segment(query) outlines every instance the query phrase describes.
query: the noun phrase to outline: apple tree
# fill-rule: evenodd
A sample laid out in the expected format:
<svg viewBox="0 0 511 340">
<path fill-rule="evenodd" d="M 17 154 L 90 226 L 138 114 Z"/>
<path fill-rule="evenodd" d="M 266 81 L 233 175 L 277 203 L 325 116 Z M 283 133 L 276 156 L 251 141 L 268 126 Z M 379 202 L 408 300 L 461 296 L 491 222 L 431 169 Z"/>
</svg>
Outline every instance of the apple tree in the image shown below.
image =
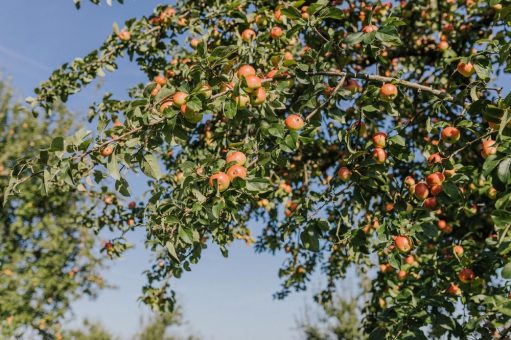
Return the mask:
<svg viewBox="0 0 511 340">
<path fill-rule="evenodd" d="M 103 261 L 97 252 L 98 239 L 90 229 L 80 228 L 82 209 L 87 206 L 83 194 L 66 189 L 62 190 L 55 187 L 49 192 L 36 183 L 27 181 L 19 184 L 16 195 L 4 202 L 0 209 L 0 338 L 16 337 L 22 334 L 38 334 L 42 336 L 60 336 L 60 323 L 69 311 L 70 303 L 81 296 L 94 294 L 105 284 L 98 272 Z M 7 188 L 13 184 L 9 171 L 10 167 L 16 173 L 25 173 L 25 169 L 15 166 L 25 158 L 44 157 L 44 153 L 50 153 L 59 141 L 58 137 L 47 150 L 40 150 L 52 143 L 52 136 L 60 136 L 69 133 L 72 123 L 71 115 L 62 107 L 57 107 L 51 121 L 42 121 L 37 119 L 19 103 L 12 99 L 14 93 L 9 83 L 1 81 L 0 89 L 0 190 Z"/>
<path fill-rule="evenodd" d="M 55 107 L 107 72 L 116 72 L 118 58 L 128 58 L 148 77 L 145 84 L 131 84 L 127 101 L 107 92 L 101 102 L 91 104 L 88 117 L 95 129 L 57 137 L 42 154 L 19 162 L 4 193 L 8 202 L 24 192 L 19 186 L 26 182 L 44 187 L 48 194 L 58 191 L 84 194 L 90 203 L 82 226 L 83 230 L 109 228 L 123 234 L 138 227 L 146 229 L 146 244 L 159 258 L 148 271 L 141 301 L 160 311 L 173 309 L 172 281 L 193 268 L 205 247 L 218 247 L 227 257 L 229 245 L 237 239 L 254 242 L 248 222 L 259 221 L 255 250 L 261 252 L 284 251 L 288 257 L 278 274 L 282 279 L 282 289 L 275 296 L 282 299 L 293 291 L 306 289 L 313 271 L 322 271 L 326 284 L 315 299 L 326 304 L 335 296 L 336 284 L 353 265 L 372 277 L 370 295 L 363 311 L 364 330 L 371 338 L 486 337 L 507 334 L 511 327 L 511 261 L 511 206 L 510 96 L 502 85 L 509 79 L 511 5 L 509 1 L 489 0 L 344 1 L 186 0 L 174 7 L 163 5 L 117 26 L 99 48 L 56 69 L 28 101 L 35 114 L 51 117 Z M 130 204 L 131 186 L 126 175 L 141 172 L 149 178 L 148 199 Z M 121 238 L 109 246 L 120 256 L 125 247 Z"/>
</svg>

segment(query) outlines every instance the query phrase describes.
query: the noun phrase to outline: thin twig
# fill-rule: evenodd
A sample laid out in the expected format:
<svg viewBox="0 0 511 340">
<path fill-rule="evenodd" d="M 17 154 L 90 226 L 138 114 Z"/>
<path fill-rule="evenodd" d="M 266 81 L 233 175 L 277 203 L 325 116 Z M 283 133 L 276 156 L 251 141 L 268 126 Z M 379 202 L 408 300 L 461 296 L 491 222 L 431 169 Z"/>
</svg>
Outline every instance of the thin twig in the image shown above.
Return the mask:
<svg viewBox="0 0 511 340">
<path fill-rule="evenodd" d="M 341 79 L 328 98 L 320 105 L 311 112 L 305 119 L 306 121 L 310 121 L 310 120 L 313 116 L 327 105 L 332 99 L 344 84 L 347 76 L 346 72 L 342 77 Z"/>
</svg>

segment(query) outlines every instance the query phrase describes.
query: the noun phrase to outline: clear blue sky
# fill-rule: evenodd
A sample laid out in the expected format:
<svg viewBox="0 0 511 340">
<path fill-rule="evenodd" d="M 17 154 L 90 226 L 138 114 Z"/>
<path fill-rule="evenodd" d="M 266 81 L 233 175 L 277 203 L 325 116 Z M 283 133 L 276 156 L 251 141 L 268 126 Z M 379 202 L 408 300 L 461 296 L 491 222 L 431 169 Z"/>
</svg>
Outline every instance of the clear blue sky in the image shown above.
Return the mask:
<svg viewBox="0 0 511 340">
<path fill-rule="evenodd" d="M 179 300 L 183 306 L 189 325 L 178 331 L 183 334 L 190 331 L 207 339 L 296 339 L 300 336 L 296 331 L 296 319 L 302 315 L 305 304 L 311 304 L 310 293 L 292 295 L 284 301 L 274 301 L 271 294 L 279 289 L 278 269 L 284 258 L 282 255 L 255 254 L 252 248 L 239 243 L 232 247 L 230 259 L 224 259 L 217 249 L 211 248 L 204 254 L 203 260 L 179 281 L 174 281 Z M 62 63 L 84 55 L 99 46 L 112 29 L 112 22 L 122 23 L 126 19 L 150 12 L 159 1 L 149 0 L 125 0 L 126 5 L 109 7 L 105 5 L 98 7 L 85 3 L 80 11 L 75 10 L 72 0 L 1 0 L 0 8 L 0 74 L 12 77 L 12 83 L 18 89 L 20 98 L 31 96 L 34 88 Z M 75 319 L 66 326 L 76 326 L 83 317 L 100 320 L 118 335 L 125 339 L 136 331 L 141 315 L 147 315 L 147 310 L 136 301 L 145 278 L 141 274 L 151 261 L 151 254 L 143 248 L 143 233 L 132 235 L 131 241 L 137 246 L 119 261 L 113 262 L 106 274 L 110 283 L 116 285 L 119 289 L 103 291 L 96 301 L 84 300 L 74 304 Z M 119 72 L 108 74 L 102 87 L 98 89 L 93 85 L 70 100 L 69 107 L 76 112 L 81 120 L 91 102 L 99 100 L 103 92 L 111 91 L 120 96 L 132 85 L 141 81 L 146 81 L 134 65 L 123 62 Z M 139 194 L 144 186 L 145 178 L 135 178 Z M 256 235 L 262 226 L 253 225 L 253 230 Z M 320 284 L 316 281 L 310 286 L 317 289 Z"/>
</svg>

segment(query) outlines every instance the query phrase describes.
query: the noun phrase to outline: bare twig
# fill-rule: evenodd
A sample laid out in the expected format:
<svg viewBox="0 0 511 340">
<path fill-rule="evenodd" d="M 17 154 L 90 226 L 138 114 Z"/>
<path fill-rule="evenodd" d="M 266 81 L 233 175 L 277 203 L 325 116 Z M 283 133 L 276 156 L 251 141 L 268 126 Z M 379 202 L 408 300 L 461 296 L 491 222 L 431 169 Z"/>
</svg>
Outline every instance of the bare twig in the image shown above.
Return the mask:
<svg viewBox="0 0 511 340">
<path fill-rule="evenodd" d="M 306 121 L 310 121 L 310 120 L 313 116 L 327 105 L 332 99 L 344 84 L 347 76 L 346 72 L 342 77 L 341 79 L 328 98 L 320 105 L 311 112 L 305 119 Z"/>
</svg>

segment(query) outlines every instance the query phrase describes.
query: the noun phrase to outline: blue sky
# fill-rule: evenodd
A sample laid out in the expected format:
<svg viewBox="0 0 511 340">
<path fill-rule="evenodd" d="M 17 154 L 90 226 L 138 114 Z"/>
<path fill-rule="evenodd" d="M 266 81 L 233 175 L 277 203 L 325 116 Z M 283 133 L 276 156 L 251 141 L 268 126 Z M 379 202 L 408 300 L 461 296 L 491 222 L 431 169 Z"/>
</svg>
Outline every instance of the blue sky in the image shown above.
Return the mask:
<svg viewBox="0 0 511 340">
<path fill-rule="evenodd" d="M 240 242 L 232 246 L 229 259 L 223 258 L 217 249 L 211 248 L 206 251 L 201 262 L 174 285 L 189 325 L 174 331 L 178 334 L 193 333 L 207 339 L 295 339 L 300 337 L 296 329 L 296 319 L 302 316 L 305 305 L 312 305 L 310 293 L 294 294 L 283 301 L 272 300 L 272 293 L 279 289 L 278 269 L 284 259 L 283 255 L 255 254 L 252 248 Z M 61 64 L 82 56 L 99 46 L 110 32 L 114 21 L 120 24 L 126 19 L 150 12 L 159 1 L 147 0 L 125 0 L 125 5 L 95 7 L 86 3 L 80 11 L 75 10 L 72 0 L 1 0 L 0 8 L 0 74 L 12 77 L 12 83 L 17 88 L 20 99 L 32 95 L 33 89 Z M 66 326 L 77 326 L 84 317 L 102 321 L 106 326 L 124 339 L 131 335 L 138 329 L 140 317 L 149 311 L 136 301 L 145 278 L 140 274 L 150 264 L 151 254 L 143 248 L 143 230 L 132 235 L 131 240 L 137 246 L 122 259 L 112 263 L 106 274 L 110 283 L 116 285 L 119 289 L 103 291 L 95 301 L 83 300 L 74 304 L 75 318 Z M 81 120 L 90 103 L 100 99 L 103 92 L 112 91 L 120 97 L 134 83 L 146 80 L 136 68 L 127 62 L 122 62 L 119 72 L 108 75 L 100 89 L 93 85 L 69 100 L 69 108 L 78 113 Z M 135 188 L 140 194 L 145 182 L 144 177 L 134 177 Z M 253 230 L 256 235 L 262 226 L 253 224 Z M 317 279 L 310 287 L 320 287 Z"/>
</svg>

